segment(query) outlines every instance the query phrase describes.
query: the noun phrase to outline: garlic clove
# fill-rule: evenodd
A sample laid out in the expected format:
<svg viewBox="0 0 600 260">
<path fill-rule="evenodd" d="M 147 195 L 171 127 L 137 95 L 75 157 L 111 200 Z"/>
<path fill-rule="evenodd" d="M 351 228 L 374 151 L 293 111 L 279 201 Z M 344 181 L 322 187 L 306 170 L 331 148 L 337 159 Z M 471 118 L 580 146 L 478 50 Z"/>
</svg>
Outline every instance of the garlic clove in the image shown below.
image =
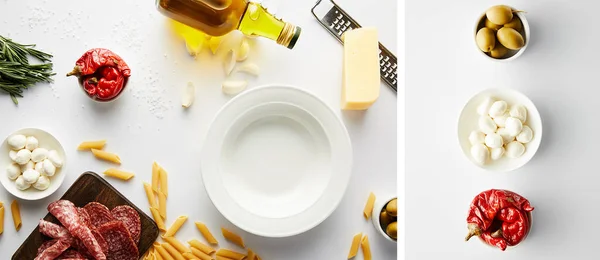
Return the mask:
<svg viewBox="0 0 600 260">
<path fill-rule="evenodd" d="M 216 54 L 219 47 L 221 43 L 222 37 L 210 37 L 208 41 L 210 50 L 214 54 Z"/>
<path fill-rule="evenodd" d="M 243 91 L 247 87 L 248 83 L 247 81 L 228 80 L 230 81 L 225 81 L 222 86 L 222 90 L 224 94 L 231 95 L 235 95 Z"/>
<path fill-rule="evenodd" d="M 260 69 L 257 65 L 252 63 L 248 63 L 241 66 L 236 69 L 236 72 L 246 73 L 254 76 L 258 76 L 260 73 Z"/>
<path fill-rule="evenodd" d="M 191 106 L 192 105 L 195 98 L 195 88 L 192 82 L 188 82 L 188 83 L 185 88 L 182 100 L 182 106 L 185 108 L 187 108 Z"/>
<path fill-rule="evenodd" d="M 236 60 L 239 62 L 246 60 L 248 56 L 250 48 L 249 45 L 248 40 L 247 42 L 246 38 L 242 38 L 242 40 L 238 51 L 236 56 Z"/>
<path fill-rule="evenodd" d="M 234 68 L 236 63 L 235 52 L 234 50 L 230 50 L 225 57 L 224 64 L 225 75 L 230 75 Z"/>
</svg>

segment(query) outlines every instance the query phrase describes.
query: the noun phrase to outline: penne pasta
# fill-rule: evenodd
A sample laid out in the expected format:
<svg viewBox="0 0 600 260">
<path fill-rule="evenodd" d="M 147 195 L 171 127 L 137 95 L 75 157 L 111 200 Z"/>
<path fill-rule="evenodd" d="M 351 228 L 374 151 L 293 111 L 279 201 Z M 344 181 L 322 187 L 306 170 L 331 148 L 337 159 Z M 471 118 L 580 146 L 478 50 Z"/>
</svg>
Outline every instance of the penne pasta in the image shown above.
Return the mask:
<svg viewBox="0 0 600 260">
<path fill-rule="evenodd" d="M 118 169 L 110 168 L 104 172 L 105 175 L 127 181 L 135 176 L 135 174 L 128 172 L 123 171 Z"/>
<path fill-rule="evenodd" d="M 161 259 L 166 260 L 176 260 L 167 252 L 168 251 L 164 248 L 159 244 L 160 245 L 154 245 L 154 247 L 158 253 L 161 258 Z M 154 243 L 157 244 L 157 242 Z"/>
<path fill-rule="evenodd" d="M 19 231 L 21 229 L 22 223 L 20 212 L 20 208 L 18 202 L 15 200 L 13 200 L 11 204 L 11 210 L 14 226 L 16 230 L 17 231 Z"/>
<path fill-rule="evenodd" d="M 234 259 L 225 257 L 217 255 L 216 258 L 216 260 L 236 260 Z"/>
<path fill-rule="evenodd" d="M 168 195 L 168 174 L 163 168 L 159 166 L 159 178 L 160 184 L 159 191 L 162 191 L 166 198 Z"/>
<path fill-rule="evenodd" d="M 182 254 L 186 259 L 193 260 L 200 260 L 200 258 L 196 257 L 194 254 L 187 252 Z"/>
<path fill-rule="evenodd" d="M 224 228 L 221 228 L 222 233 L 225 239 L 230 241 L 239 246 L 243 248 L 245 248 L 245 245 L 242 238 L 238 235 Z"/>
<path fill-rule="evenodd" d="M 147 183 L 145 182 L 143 183 L 145 192 L 147 196 L 148 201 L 151 208 L 158 208 L 157 201 L 156 203 L 156 198 L 151 186 Z"/>
<path fill-rule="evenodd" d="M 357 255 L 361 240 L 362 236 L 362 233 L 357 233 L 353 238 L 350 250 L 347 259 L 349 259 L 353 258 Z"/>
<path fill-rule="evenodd" d="M 187 216 L 183 215 L 181 216 L 179 216 L 174 222 L 163 236 L 166 237 L 173 237 L 188 218 Z"/>
<path fill-rule="evenodd" d="M 370 246 L 369 242 L 368 237 L 367 235 L 364 235 L 361 242 L 361 248 L 363 252 L 363 259 L 366 260 L 370 260 L 372 259 L 371 254 Z"/>
<path fill-rule="evenodd" d="M 180 241 L 173 237 L 167 237 L 163 236 L 162 239 L 179 251 L 181 253 L 191 252 L 191 250 L 182 244 Z"/>
<path fill-rule="evenodd" d="M 158 251 L 159 250 L 155 250 L 155 256 L 154 254 L 155 260 L 165 260 L 162 256 Z M 155 247 L 152 248 L 156 249 Z"/>
<path fill-rule="evenodd" d="M 256 256 L 254 252 L 250 249 L 248 249 L 247 260 L 255 260 Z"/>
<path fill-rule="evenodd" d="M 376 198 L 374 194 L 371 192 L 369 195 L 368 199 L 363 212 L 364 214 L 365 219 L 367 219 L 367 220 L 371 217 L 375 201 Z"/>
<path fill-rule="evenodd" d="M 205 253 L 198 249 L 193 247 L 191 247 L 192 254 L 202 260 L 213 260 L 213 259 L 210 255 Z"/>
<path fill-rule="evenodd" d="M 209 255 L 215 252 L 215 249 L 207 245 L 206 245 L 195 239 L 191 239 L 193 240 L 189 240 L 188 243 L 192 248 L 195 248 L 203 252 L 204 253 Z"/>
<path fill-rule="evenodd" d="M 160 231 L 166 232 L 166 230 L 163 219 L 161 217 L 157 209 L 155 208 L 150 208 L 150 210 L 157 225 Z"/>
<path fill-rule="evenodd" d="M 113 153 L 107 152 L 102 150 L 92 149 L 91 150 L 93 154 L 96 158 L 110 162 L 121 165 L 121 161 L 119 157 L 119 156 Z"/>
<path fill-rule="evenodd" d="M 241 260 L 245 259 L 246 255 L 241 253 L 226 249 L 225 249 L 222 248 L 217 251 L 216 256 L 219 256 L 229 258 L 227 259 Z"/>
<path fill-rule="evenodd" d="M 162 243 L 161 246 L 176 260 L 185 260 L 185 259 L 181 253 L 169 243 Z"/>
<path fill-rule="evenodd" d="M 2 234 L 4 230 L 4 206 L 2 202 L 0 202 L 0 234 Z"/>
<path fill-rule="evenodd" d="M 159 186 L 159 170 L 160 166 L 155 162 L 153 162 L 152 167 L 152 180 L 151 185 L 152 183 L 152 189 L 154 192 L 158 192 Z"/>
<path fill-rule="evenodd" d="M 258 255 L 256 255 L 256 260 L 262 260 L 260 256 Z"/>
<path fill-rule="evenodd" d="M 206 225 L 201 222 L 196 221 L 195 224 L 197 228 L 205 239 L 206 239 L 209 244 L 217 245 L 218 243 L 218 242 L 206 226 Z"/>
<path fill-rule="evenodd" d="M 166 195 L 160 191 L 159 190 L 158 195 L 159 203 L 158 208 L 160 216 L 164 219 L 166 219 L 167 214 L 166 213 Z"/>
<path fill-rule="evenodd" d="M 100 150 L 105 146 L 106 142 L 106 140 L 99 140 L 97 141 L 85 141 L 81 143 L 78 147 L 78 150 L 89 150 L 93 149 Z"/>
</svg>

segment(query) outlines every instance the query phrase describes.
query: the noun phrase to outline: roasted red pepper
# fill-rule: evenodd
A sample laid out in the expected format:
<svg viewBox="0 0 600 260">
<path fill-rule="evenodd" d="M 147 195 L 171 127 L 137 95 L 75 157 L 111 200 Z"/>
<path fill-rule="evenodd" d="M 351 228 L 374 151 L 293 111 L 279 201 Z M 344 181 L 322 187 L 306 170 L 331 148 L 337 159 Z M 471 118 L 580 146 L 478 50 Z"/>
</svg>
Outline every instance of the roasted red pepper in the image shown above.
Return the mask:
<svg viewBox="0 0 600 260">
<path fill-rule="evenodd" d="M 525 237 L 529 230 L 529 224 L 528 213 L 534 209 L 530 204 L 528 200 L 513 192 L 504 190 L 498 190 L 492 189 L 481 193 L 472 201 L 467 219 L 469 233 L 465 239 L 467 241 L 473 236 L 480 236 L 486 243 L 504 250 L 509 246 L 513 246 L 521 242 Z"/>
<path fill-rule="evenodd" d="M 121 57 L 109 50 L 100 48 L 96 48 L 88 51 L 77 60 L 74 70 L 68 73 L 67 76 L 75 75 L 82 80 L 83 87 L 90 97 L 101 100 L 108 100 L 112 99 L 121 93 L 124 87 L 126 80 L 131 74 L 131 70 Z"/>
</svg>

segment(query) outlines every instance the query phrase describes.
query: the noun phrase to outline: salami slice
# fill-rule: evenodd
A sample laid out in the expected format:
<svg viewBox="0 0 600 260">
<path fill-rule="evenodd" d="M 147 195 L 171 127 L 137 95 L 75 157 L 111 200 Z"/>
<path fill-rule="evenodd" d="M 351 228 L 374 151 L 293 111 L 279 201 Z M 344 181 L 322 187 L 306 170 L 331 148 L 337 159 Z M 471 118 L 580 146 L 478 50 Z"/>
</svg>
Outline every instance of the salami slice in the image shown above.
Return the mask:
<svg viewBox="0 0 600 260">
<path fill-rule="evenodd" d="M 78 259 L 84 260 L 87 258 L 77 251 L 72 249 L 68 249 L 55 259 L 60 260 L 67 260 L 67 259 L 71 260 Z"/>
<path fill-rule="evenodd" d="M 95 229 L 97 227 L 92 226 L 91 223 L 91 219 L 89 215 L 85 209 L 78 207 L 77 210 L 79 216 L 81 220 L 87 227 L 91 229 Z"/>
<path fill-rule="evenodd" d="M 51 222 L 41 219 L 38 226 L 40 233 L 48 237 L 53 238 L 71 239 L 72 237 L 68 230 L 65 228 L 61 226 Z"/>
<path fill-rule="evenodd" d="M 113 221 L 105 224 L 99 227 L 98 230 L 105 239 L 108 244 L 107 260 L 135 260 L 139 258 L 138 249 L 131 236 L 127 228 L 122 221 Z"/>
<path fill-rule="evenodd" d="M 70 247 L 70 243 L 64 241 L 59 239 L 54 243 L 50 246 L 41 252 L 34 260 L 54 260 Z"/>
<path fill-rule="evenodd" d="M 40 255 L 42 252 L 51 246 L 59 240 L 57 239 L 52 239 L 54 240 L 49 240 L 42 243 L 42 244 L 38 249 L 37 255 L 36 256 Z"/>
<path fill-rule="evenodd" d="M 115 219 L 122 221 L 127 228 L 137 246 L 139 242 L 141 231 L 141 224 L 140 217 L 137 211 L 131 207 L 126 205 L 122 205 L 114 208 L 110 211 Z"/>
<path fill-rule="evenodd" d="M 98 260 L 104 260 L 106 257 L 96 239 L 90 230 L 80 219 L 75 206 L 72 202 L 65 200 L 60 200 L 50 204 L 48 207 L 48 211 L 57 218 L 62 225 L 67 229 L 72 236 L 81 240 L 85 246 L 90 252 L 93 257 Z"/>
<path fill-rule="evenodd" d="M 98 227 L 106 223 L 114 220 L 114 218 L 108 208 L 102 204 L 97 202 L 90 202 L 84 206 L 85 211 L 87 212 L 90 218 L 90 222 L 91 226 Z"/>
<path fill-rule="evenodd" d="M 97 230 L 98 229 L 92 229 L 91 231 L 94 236 L 96 239 L 102 251 L 106 254 L 108 251 L 108 245 L 106 241 L 102 236 Z M 92 257 L 92 255 L 87 249 L 84 244 L 81 240 L 76 240 L 73 246 L 75 248 L 85 256 L 90 257 Z"/>
</svg>

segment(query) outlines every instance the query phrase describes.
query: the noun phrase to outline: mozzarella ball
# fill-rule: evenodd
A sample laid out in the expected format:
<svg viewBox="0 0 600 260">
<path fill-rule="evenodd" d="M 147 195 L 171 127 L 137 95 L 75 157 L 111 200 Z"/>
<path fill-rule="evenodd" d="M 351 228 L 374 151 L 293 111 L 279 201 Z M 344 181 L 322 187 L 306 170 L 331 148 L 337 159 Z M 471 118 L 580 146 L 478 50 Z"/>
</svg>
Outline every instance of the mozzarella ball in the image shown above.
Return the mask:
<svg viewBox="0 0 600 260">
<path fill-rule="evenodd" d="M 37 139 L 38 138 L 32 137 L 34 136 L 30 136 L 26 138 L 26 143 L 25 148 L 31 151 L 36 150 L 34 149 L 38 148 L 39 143 Z"/>
<path fill-rule="evenodd" d="M 39 162 L 35 164 L 34 169 L 40 173 L 42 175 L 46 175 L 43 165 L 43 161 L 41 162 Z"/>
<path fill-rule="evenodd" d="M 472 131 L 470 135 L 469 136 L 469 140 L 471 144 L 472 145 L 485 143 L 485 134 L 479 131 Z"/>
<path fill-rule="evenodd" d="M 516 137 L 517 141 L 526 144 L 524 143 L 528 143 L 532 140 L 533 136 L 533 132 L 529 126 L 523 126 L 521 133 L 519 133 Z"/>
<path fill-rule="evenodd" d="M 31 151 L 30 151 L 26 149 L 22 149 L 17 152 L 17 154 L 15 160 L 19 165 L 23 165 L 30 161 L 31 157 Z"/>
<path fill-rule="evenodd" d="M 478 124 L 481 131 L 486 134 L 491 134 L 496 132 L 497 127 L 493 119 L 488 116 L 481 116 L 479 119 L 479 120 Z"/>
<path fill-rule="evenodd" d="M 487 161 L 489 157 L 489 151 L 487 147 L 483 144 L 476 144 L 471 147 L 471 155 L 476 162 L 481 165 L 484 165 Z"/>
<path fill-rule="evenodd" d="M 31 160 L 37 163 L 38 162 L 40 162 L 47 158 L 48 154 L 49 153 L 47 149 L 43 148 L 38 148 L 32 151 Z"/>
<path fill-rule="evenodd" d="M 38 190 L 45 190 L 49 187 L 50 183 L 50 179 L 48 177 L 44 176 L 40 176 L 36 183 L 33 184 L 33 187 Z"/>
<path fill-rule="evenodd" d="M 59 168 L 62 167 L 63 163 L 62 159 L 61 159 L 56 150 L 52 150 L 48 152 L 47 157 L 52 163 L 55 167 Z"/>
<path fill-rule="evenodd" d="M 489 114 L 492 118 L 499 117 L 505 114 L 506 111 L 508 107 L 508 105 L 505 101 L 501 100 L 493 103 L 491 107 L 490 106 Z"/>
<path fill-rule="evenodd" d="M 512 142 L 515 138 L 515 137 L 510 135 L 506 128 L 500 128 L 497 130 L 497 134 L 501 136 L 503 140 L 503 143 L 506 144 Z"/>
<path fill-rule="evenodd" d="M 37 182 L 38 178 L 40 177 L 40 173 L 34 170 L 34 169 L 30 169 L 23 172 L 23 175 L 22 175 L 25 182 L 29 184 L 33 184 L 33 183 Z"/>
<path fill-rule="evenodd" d="M 9 156 L 13 162 L 14 160 L 15 162 L 17 155 L 17 151 L 11 150 L 9 152 Z"/>
<path fill-rule="evenodd" d="M 9 138 L 7 141 L 12 150 L 19 150 L 25 148 L 26 142 L 26 137 L 23 135 L 14 135 L 10 137 Z"/>
<path fill-rule="evenodd" d="M 510 116 L 518 119 L 523 123 L 525 123 L 527 118 L 527 110 L 525 106 L 520 104 L 512 107 L 509 112 Z"/>
<path fill-rule="evenodd" d="M 15 182 L 16 186 L 16 188 L 23 191 L 24 190 L 28 189 L 31 185 L 26 183 L 22 175 L 18 177 Z"/>
<path fill-rule="evenodd" d="M 495 100 L 493 98 L 489 97 L 488 97 L 483 100 L 483 101 L 477 108 L 477 113 L 481 116 L 487 116 L 490 109 Z"/>
<path fill-rule="evenodd" d="M 21 172 L 25 172 L 25 171 L 30 169 L 34 169 L 35 165 L 34 162 L 30 161 L 29 160 L 26 164 L 22 165 L 21 166 Z"/>
<path fill-rule="evenodd" d="M 49 159 L 45 159 L 43 162 L 43 166 L 44 172 L 46 176 L 52 176 L 54 175 L 56 171 L 56 167 L 54 165 Z"/>
<path fill-rule="evenodd" d="M 19 177 L 21 173 L 21 169 L 18 164 L 12 163 L 10 164 L 9 164 L 6 171 L 7 173 L 8 178 L 11 180 L 15 180 Z"/>
<path fill-rule="evenodd" d="M 509 116 L 508 112 L 503 115 L 498 117 L 493 118 L 494 121 L 498 127 L 505 127 L 505 124 L 506 120 Z"/>
<path fill-rule="evenodd" d="M 506 150 L 502 147 L 497 147 L 499 148 L 492 148 L 491 151 L 491 158 L 492 160 L 496 160 L 500 159 L 503 155 L 505 151 Z"/>
<path fill-rule="evenodd" d="M 506 123 L 505 128 L 511 136 L 516 136 L 521 132 L 523 127 L 522 122 L 518 119 L 513 117 L 509 117 L 506 119 Z"/>
<path fill-rule="evenodd" d="M 522 156 L 525 151 L 525 149 L 524 145 L 519 142 L 515 141 L 511 142 L 506 145 L 506 153 L 508 157 L 513 158 L 517 158 L 521 156 Z"/>
<path fill-rule="evenodd" d="M 495 133 L 491 134 L 486 135 L 485 140 L 485 145 L 490 148 L 498 148 L 503 146 L 503 138 L 499 135 Z"/>
</svg>

